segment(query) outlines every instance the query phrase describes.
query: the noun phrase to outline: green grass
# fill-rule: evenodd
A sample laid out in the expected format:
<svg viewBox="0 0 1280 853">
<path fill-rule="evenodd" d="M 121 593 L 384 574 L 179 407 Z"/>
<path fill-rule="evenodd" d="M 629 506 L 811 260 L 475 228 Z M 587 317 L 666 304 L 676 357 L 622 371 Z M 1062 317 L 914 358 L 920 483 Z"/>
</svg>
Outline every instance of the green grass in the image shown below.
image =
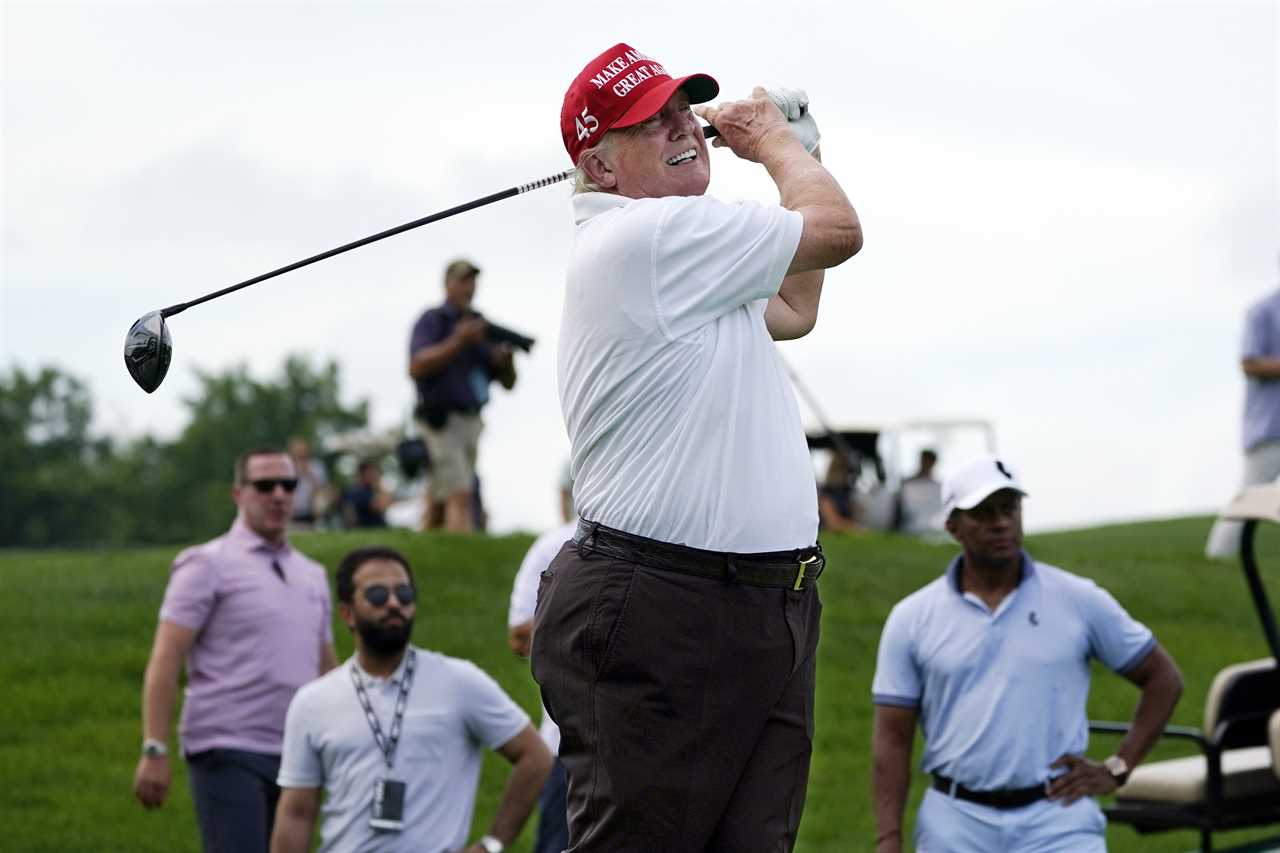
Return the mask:
<svg viewBox="0 0 1280 853">
<path fill-rule="evenodd" d="M 98 551 L 0 552 L 0 682 L 5 692 L 0 714 L 0 851 L 179 851 L 199 849 L 182 763 L 176 761 L 172 797 L 161 811 L 146 813 L 133 799 L 130 787 L 140 739 L 139 692 L 173 547 Z M 807 807 L 798 848 L 801 853 L 833 853 L 870 848 L 869 768 L 870 686 L 881 622 L 894 602 L 935 577 L 955 549 L 889 537 L 831 538 L 826 544 L 830 562 L 821 586 L 825 605 L 818 688 L 818 726 Z M 1184 519 L 1030 537 L 1027 548 L 1038 558 L 1100 581 L 1138 618 L 1149 624 L 1182 668 L 1187 690 L 1173 722 L 1198 726 L 1206 690 L 1218 668 L 1268 654 L 1240 573 L 1234 564 L 1209 562 L 1200 557 L 1208 520 Z M 403 549 L 416 567 L 423 593 L 415 634 L 418 644 L 473 660 L 497 679 L 536 720 L 539 705 L 526 664 L 507 653 L 504 621 L 511 581 L 530 537 L 469 538 L 392 534 L 315 534 L 297 537 L 296 544 L 331 568 L 349 548 L 378 541 Z M 1102 670 L 1096 671 L 1089 711 L 1093 718 L 1129 719 L 1137 693 L 1128 682 Z M 1196 835 L 1187 832 L 1140 837 L 1127 827 L 1109 829 L 1111 851 L 1184 851 L 1197 847 Z M 501 758 L 487 760 L 477 807 L 477 826 L 492 816 L 506 772 Z M 1280 535 L 1262 536 L 1259 553 L 1273 593 L 1280 598 Z M 345 658 L 352 646 L 344 626 L 336 625 L 339 653 Z M 1106 756 L 1115 742 L 1099 736 L 1090 750 L 1095 757 Z M 1223 844 L 1245 841 L 1258 833 L 1222 835 Z M 918 802 L 924 783 L 917 772 L 911 802 Z M 532 823 L 514 850 L 529 850 Z M 1165 747 L 1163 754 L 1186 754 L 1186 746 Z"/>
</svg>

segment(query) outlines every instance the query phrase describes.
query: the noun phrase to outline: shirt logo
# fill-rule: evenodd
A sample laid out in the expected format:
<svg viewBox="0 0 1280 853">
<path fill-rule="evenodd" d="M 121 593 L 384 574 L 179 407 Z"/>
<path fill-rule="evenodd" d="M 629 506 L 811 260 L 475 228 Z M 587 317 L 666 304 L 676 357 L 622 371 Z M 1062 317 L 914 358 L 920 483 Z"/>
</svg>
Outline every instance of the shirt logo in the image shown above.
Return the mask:
<svg viewBox="0 0 1280 853">
<path fill-rule="evenodd" d="M 1033 626 L 1038 626 L 1039 622 L 1037 615 L 1035 611 L 1030 611 L 1028 622 Z"/>
</svg>

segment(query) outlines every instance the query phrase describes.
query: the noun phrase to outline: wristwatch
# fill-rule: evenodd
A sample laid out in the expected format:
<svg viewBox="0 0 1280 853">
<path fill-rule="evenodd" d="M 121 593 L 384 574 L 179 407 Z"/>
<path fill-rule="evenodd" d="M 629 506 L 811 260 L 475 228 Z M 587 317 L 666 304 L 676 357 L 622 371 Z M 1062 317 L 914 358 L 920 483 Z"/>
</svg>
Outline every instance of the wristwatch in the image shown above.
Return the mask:
<svg viewBox="0 0 1280 853">
<path fill-rule="evenodd" d="M 1103 760 L 1103 765 L 1115 780 L 1119 786 L 1123 786 L 1129 777 L 1131 769 L 1126 761 L 1119 756 L 1114 754 Z"/>
<path fill-rule="evenodd" d="M 490 835 L 485 835 L 479 839 L 478 844 L 488 853 L 502 853 L 506 849 L 504 843 L 498 839 Z"/>
<path fill-rule="evenodd" d="M 157 758 L 166 757 L 168 753 L 167 744 L 163 741 L 152 738 L 144 738 L 142 745 L 142 755 L 148 758 Z"/>
</svg>

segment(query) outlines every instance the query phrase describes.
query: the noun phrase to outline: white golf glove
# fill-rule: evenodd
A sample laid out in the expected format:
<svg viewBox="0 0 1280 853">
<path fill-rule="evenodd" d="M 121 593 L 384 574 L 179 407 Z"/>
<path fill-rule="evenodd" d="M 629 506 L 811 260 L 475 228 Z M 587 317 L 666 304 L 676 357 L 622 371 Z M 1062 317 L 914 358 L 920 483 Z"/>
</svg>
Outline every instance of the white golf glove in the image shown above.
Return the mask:
<svg viewBox="0 0 1280 853">
<path fill-rule="evenodd" d="M 769 97 L 787 119 L 791 130 L 802 143 L 808 152 L 812 154 L 819 144 L 821 137 L 815 121 L 810 112 L 808 96 L 804 90 L 779 87 L 766 90 Z"/>
</svg>

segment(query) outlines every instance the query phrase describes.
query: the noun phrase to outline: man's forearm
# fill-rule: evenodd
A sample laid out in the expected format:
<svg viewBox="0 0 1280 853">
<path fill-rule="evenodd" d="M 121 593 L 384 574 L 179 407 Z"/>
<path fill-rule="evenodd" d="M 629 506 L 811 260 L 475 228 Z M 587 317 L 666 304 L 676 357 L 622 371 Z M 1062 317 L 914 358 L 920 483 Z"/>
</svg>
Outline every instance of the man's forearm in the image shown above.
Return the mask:
<svg viewBox="0 0 1280 853">
<path fill-rule="evenodd" d="M 457 335 L 452 335 L 441 342 L 418 349 L 412 354 L 409 369 L 410 377 L 414 380 L 419 380 L 440 372 L 455 358 L 459 355 L 466 345 Z"/>
<path fill-rule="evenodd" d="M 1242 360 L 1242 371 L 1248 377 L 1260 379 L 1280 379 L 1280 358 L 1272 357 L 1250 357 Z"/>
<path fill-rule="evenodd" d="M 761 160 L 779 190 L 781 205 L 787 209 L 804 212 L 806 233 L 812 230 L 817 233 L 824 250 L 813 268 L 828 268 L 841 263 L 860 249 L 862 242 L 861 228 L 857 215 L 842 188 L 816 157 L 809 154 L 799 142 L 789 136 L 785 139 L 776 138 Z"/>
<path fill-rule="evenodd" d="M 314 820 L 279 809 L 272 836 L 270 853 L 306 853 L 310 848 L 311 839 L 314 829 Z"/>
<path fill-rule="evenodd" d="M 902 825 L 910 782 L 910 750 L 886 745 L 873 748 L 872 802 L 876 831 L 876 850 L 887 851 L 902 849 Z"/>
<path fill-rule="evenodd" d="M 178 670 L 180 662 L 166 655 L 153 656 L 148 664 L 145 674 L 142 701 L 142 721 L 143 737 L 167 742 L 178 688 Z"/>
<path fill-rule="evenodd" d="M 1158 740 L 1171 717 L 1182 691 L 1182 681 L 1175 668 L 1156 675 L 1143 686 L 1129 731 L 1120 744 L 1117 753 L 1131 767 L 1138 766 Z"/>
<path fill-rule="evenodd" d="M 497 838 L 505 844 L 510 845 L 520 833 L 535 805 L 552 765 L 553 760 L 546 751 L 528 753 L 514 764 L 506 785 L 501 803 L 487 833 Z"/>
</svg>

